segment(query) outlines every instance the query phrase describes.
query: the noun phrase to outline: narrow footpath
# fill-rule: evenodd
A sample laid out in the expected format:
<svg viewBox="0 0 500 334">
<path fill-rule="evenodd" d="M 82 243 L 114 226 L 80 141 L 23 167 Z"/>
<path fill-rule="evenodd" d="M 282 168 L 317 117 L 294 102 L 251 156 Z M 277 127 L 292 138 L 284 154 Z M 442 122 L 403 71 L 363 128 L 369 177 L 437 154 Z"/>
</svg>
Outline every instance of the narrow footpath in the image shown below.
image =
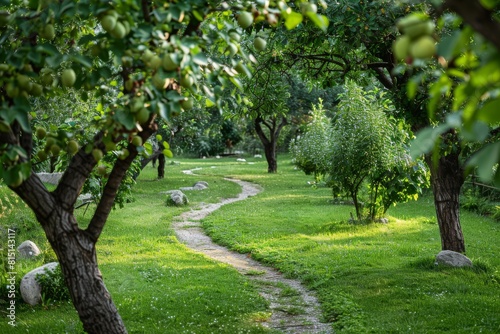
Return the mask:
<svg viewBox="0 0 500 334">
<path fill-rule="evenodd" d="M 262 324 L 268 327 L 287 333 L 300 333 L 323 334 L 333 333 L 330 324 L 320 322 L 321 315 L 318 302 L 315 296 L 301 285 L 297 280 L 284 278 L 282 274 L 270 267 L 265 266 L 246 255 L 235 252 L 216 244 L 207 236 L 202 228 L 200 220 L 224 205 L 243 200 L 260 192 L 262 189 L 251 183 L 233 179 L 225 179 L 241 185 L 242 191 L 237 197 L 225 199 L 219 203 L 202 205 L 197 209 L 186 212 L 175 218 L 172 226 L 179 240 L 194 250 L 202 253 L 218 261 L 229 264 L 255 282 L 260 294 L 269 301 L 272 314 L 268 321 Z M 192 175 L 191 171 L 184 172 Z"/>
</svg>

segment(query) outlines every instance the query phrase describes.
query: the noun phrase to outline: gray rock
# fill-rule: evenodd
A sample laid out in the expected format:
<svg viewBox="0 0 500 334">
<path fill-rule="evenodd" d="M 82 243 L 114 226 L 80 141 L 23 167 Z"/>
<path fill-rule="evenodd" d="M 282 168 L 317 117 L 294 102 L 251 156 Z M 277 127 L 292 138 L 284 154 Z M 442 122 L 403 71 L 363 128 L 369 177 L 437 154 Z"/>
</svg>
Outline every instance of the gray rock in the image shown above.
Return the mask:
<svg viewBox="0 0 500 334">
<path fill-rule="evenodd" d="M 435 264 L 438 265 L 445 265 L 455 267 L 472 267 L 472 262 L 469 258 L 464 255 L 460 253 L 448 250 L 443 250 L 436 256 L 436 260 Z"/>
<path fill-rule="evenodd" d="M 40 179 L 42 182 L 51 184 L 56 185 L 58 184 L 63 174 L 64 173 L 37 173 L 37 175 Z"/>
<path fill-rule="evenodd" d="M 388 224 L 388 219 L 386 218 L 381 218 L 377 220 L 378 222 L 384 224 Z"/>
<path fill-rule="evenodd" d="M 36 277 L 37 274 L 44 274 L 47 270 L 54 271 L 58 265 L 57 261 L 46 264 L 31 271 L 26 274 L 22 279 L 20 285 L 20 289 L 21 295 L 24 301 L 31 305 L 36 305 L 40 303 L 41 299 L 41 285 L 37 282 Z"/>
<path fill-rule="evenodd" d="M 198 181 L 191 187 L 183 187 L 179 189 L 182 191 L 199 190 L 203 190 L 208 188 L 208 183 L 204 181 Z"/>
<path fill-rule="evenodd" d="M 182 191 L 178 190 L 172 190 L 174 191 L 169 191 L 169 196 L 167 199 L 167 205 L 171 205 L 180 206 L 186 205 L 190 202 L 186 196 Z"/>
<path fill-rule="evenodd" d="M 33 258 L 37 256 L 41 253 L 39 249 L 35 243 L 29 240 L 26 240 L 19 245 L 17 249 L 19 254 L 20 259 L 21 258 Z"/>
</svg>

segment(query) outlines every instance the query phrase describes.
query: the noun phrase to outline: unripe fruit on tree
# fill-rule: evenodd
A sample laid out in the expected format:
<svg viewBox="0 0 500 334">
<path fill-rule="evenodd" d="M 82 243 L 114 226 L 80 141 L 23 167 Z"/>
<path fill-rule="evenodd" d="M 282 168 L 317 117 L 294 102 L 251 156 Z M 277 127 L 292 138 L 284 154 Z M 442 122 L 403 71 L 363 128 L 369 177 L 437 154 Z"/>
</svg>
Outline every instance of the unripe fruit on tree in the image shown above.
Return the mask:
<svg viewBox="0 0 500 334">
<path fill-rule="evenodd" d="M 74 140 L 69 140 L 67 144 L 67 151 L 72 155 L 76 154 L 78 151 L 79 147 L 78 143 Z"/>
<path fill-rule="evenodd" d="M 411 41 L 409 37 L 405 35 L 400 35 L 393 43 L 393 47 L 392 45 L 394 56 L 397 61 L 406 59 L 408 55 Z"/>
<path fill-rule="evenodd" d="M 163 58 L 162 63 L 163 68 L 167 71 L 173 71 L 177 69 L 178 68 L 178 64 L 174 61 L 174 56 L 170 54 L 166 54 Z"/>
<path fill-rule="evenodd" d="M 134 85 L 134 81 L 132 79 L 128 79 L 124 84 L 124 86 L 127 91 L 131 91 L 132 90 Z"/>
<path fill-rule="evenodd" d="M 14 98 L 18 96 L 19 96 L 20 91 L 18 86 L 12 82 L 9 82 L 6 87 L 6 92 L 9 97 Z"/>
<path fill-rule="evenodd" d="M 151 50 L 147 49 L 146 49 L 142 55 L 141 58 L 141 60 L 145 63 L 149 62 L 154 55 L 155 55 Z"/>
<path fill-rule="evenodd" d="M 15 188 L 19 187 L 22 183 L 24 180 L 23 181 L 23 176 L 20 170 L 17 175 L 14 177 L 9 185 L 10 187 Z"/>
<path fill-rule="evenodd" d="M 242 11 L 244 12 L 240 12 L 238 16 L 237 21 L 240 27 L 241 27 L 244 29 L 249 27 L 253 22 L 253 16 L 250 12 Z"/>
<path fill-rule="evenodd" d="M 191 110 L 193 107 L 193 99 L 191 98 L 186 98 L 180 102 L 182 109 L 184 109 L 186 111 Z"/>
<path fill-rule="evenodd" d="M 42 150 L 41 150 L 37 152 L 37 156 L 40 161 L 45 161 L 48 157 L 46 153 Z"/>
<path fill-rule="evenodd" d="M 97 148 L 92 150 L 92 155 L 96 161 L 100 161 L 101 160 L 103 156 L 103 152 L 99 149 L 98 150 Z"/>
<path fill-rule="evenodd" d="M 19 87 L 23 89 L 24 90 L 29 90 L 32 88 L 32 84 L 28 76 L 20 74 L 17 75 L 17 80 Z"/>
<path fill-rule="evenodd" d="M 31 89 L 30 94 L 36 97 L 41 96 L 43 92 L 43 87 L 41 85 L 34 83 L 36 84 L 33 84 Z"/>
<path fill-rule="evenodd" d="M 113 15 L 106 15 L 101 18 L 100 23 L 104 30 L 110 33 L 115 27 L 117 23 L 117 17 L 116 17 Z"/>
<path fill-rule="evenodd" d="M 105 176 L 106 174 L 106 170 L 107 172 L 106 166 L 102 165 L 99 165 L 97 168 L 97 173 L 102 176 Z"/>
<path fill-rule="evenodd" d="M 76 80 L 76 75 L 73 69 L 66 69 L 62 72 L 61 79 L 62 85 L 65 87 L 72 87 L 74 84 Z"/>
<path fill-rule="evenodd" d="M 51 24 L 46 24 L 39 33 L 40 36 L 46 39 L 50 40 L 54 39 L 55 35 L 55 29 L 53 25 Z"/>
<path fill-rule="evenodd" d="M 46 144 L 46 145 L 47 150 L 50 150 L 50 147 L 56 144 L 56 142 L 57 142 L 55 138 L 51 137 L 47 137 Z"/>
<path fill-rule="evenodd" d="M 183 87 L 188 89 L 191 88 L 194 83 L 194 81 L 191 75 L 187 74 L 183 75 L 180 80 L 180 85 Z"/>
<path fill-rule="evenodd" d="M 133 113 L 137 112 L 138 111 L 144 107 L 144 100 L 139 97 L 134 97 L 131 102 L 130 108 Z"/>
<path fill-rule="evenodd" d="M 432 57 L 436 52 L 436 48 L 435 41 L 432 37 L 428 36 L 423 36 L 411 44 L 409 52 L 415 58 L 419 58 L 423 59 Z"/>
<path fill-rule="evenodd" d="M 158 55 L 154 55 L 147 64 L 148 67 L 154 70 L 155 70 L 159 69 L 162 64 L 162 60 Z"/>
<path fill-rule="evenodd" d="M 254 40 L 254 43 L 253 43 L 256 50 L 261 51 L 262 51 L 266 48 L 267 42 L 266 40 L 260 37 L 256 37 Z"/>
<path fill-rule="evenodd" d="M 162 136 L 159 134 L 156 135 L 156 140 L 159 141 L 163 140 L 162 139 Z"/>
<path fill-rule="evenodd" d="M 125 26 L 121 22 L 117 22 L 114 28 L 110 33 L 111 36 L 118 39 L 121 39 L 125 37 L 127 33 L 126 30 Z"/>
<path fill-rule="evenodd" d="M 230 32 L 229 35 L 230 39 L 234 40 L 236 42 L 240 42 L 241 38 L 240 34 L 236 32 L 232 31 L 234 32 Z"/>
<path fill-rule="evenodd" d="M 37 138 L 41 140 L 41 139 L 45 138 L 46 134 L 46 130 L 43 128 L 42 127 L 38 127 L 36 130 L 35 134 Z"/>
<path fill-rule="evenodd" d="M 48 86 L 52 85 L 53 81 L 53 78 L 51 74 L 50 73 L 46 73 L 41 76 L 41 81 L 44 86 Z"/>
<path fill-rule="evenodd" d="M 148 109 L 144 108 L 142 108 L 136 115 L 136 120 L 141 124 L 147 122 L 149 118 L 149 113 Z"/>
<path fill-rule="evenodd" d="M 130 154 L 128 150 L 129 149 L 124 148 L 120 153 L 119 155 L 119 159 L 122 160 L 126 159 L 129 155 Z"/>
<path fill-rule="evenodd" d="M 162 90 L 166 88 L 166 85 L 167 81 L 164 77 L 163 79 L 159 73 L 156 73 L 152 78 L 152 83 L 154 87 L 160 90 Z"/>
<path fill-rule="evenodd" d="M 229 43 L 227 49 L 228 53 L 229 51 L 230 56 L 234 56 L 238 51 L 238 46 L 233 43 Z"/>
<path fill-rule="evenodd" d="M 141 137 L 136 135 L 136 136 L 133 137 L 131 142 L 134 146 L 139 147 L 137 146 L 142 146 L 143 142 Z"/>
<path fill-rule="evenodd" d="M 115 143 L 111 141 L 106 141 L 108 142 L 105 142 L 106 151 L 111 152 L 109 151 L 114 151 L 116 149 L 116 145 Z"/>
<path fill-rule="evenodd" d="M 173 158 L 173 154 L 171 150 L 167 149 L 164 149 L 162 153 L 168 158 Z"/>
<path fill-rule="evenodd" d="M 50 152 L 51 152 L 53 156 L 58 156 L 61 150 L 60 146 L 56 144 L 55 144 L 50 147 Z"/>
</svg>

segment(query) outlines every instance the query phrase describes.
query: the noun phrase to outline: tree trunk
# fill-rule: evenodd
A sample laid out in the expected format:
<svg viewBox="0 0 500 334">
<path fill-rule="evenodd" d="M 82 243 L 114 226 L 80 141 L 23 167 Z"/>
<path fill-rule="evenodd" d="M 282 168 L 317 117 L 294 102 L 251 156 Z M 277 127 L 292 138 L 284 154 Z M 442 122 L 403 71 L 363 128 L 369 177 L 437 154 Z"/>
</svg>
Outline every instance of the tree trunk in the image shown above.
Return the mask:
<svg viewBox="0 0 500 334">
<path fill-rule="evenodd" d="M 55 229 L 46 230 L 47 237 L 57 256 L 74 305 L 83 324 L 84 330 L 88 333 L 101 334 L 105 333 L 120 334 L 127 333 L 125 326 L 112 299 L 110 294 L 106 288 L 100 271 L 98 268 L 95 245 L 85 234 L 82 230 L 74 230 L 68 227 L 75 226 L 71 221 L 76 222 L 74 217 L 67 213 L 58 214 L 52 216 L 59 224 L 48 224 Z"/>
<path fill-rule="evenodd" d="M 158 179 L 163 179 L 165 174 L 165 157 L 163 153 L 158 156 L 158 165 L 157 169 L 158 173 Z"/>
<path fill-rule="evenodd" d="M 276 144 L 274 143 L 269 143 L 265 145 L 264 146 L 265 155 L 268 165 L 268 173 L 276 173 L 277 171 L 277 167 L 276 148 Z"/>
<path fill-rule="evenodd" d="M 282 117 L 279 123 L 276 118 L 272 118 L 268 121 L 264 120 L 260 115 L 255 119 L 254 124 L 256 132 L 264 147 L 265 154 L 268 165 L 268 173 L 277 173 L 277 144 L 280 133 L 283 127 L 288 124 L 288 123 L 285 117 Z M 263 124 L 268 130 L 269 134 L 267 136 L 262 127 L 262 126 Z"/>
<path fill-rule="evenodd" d="M 465 253 L 465 244 L 460 222 L 459 205 L 460 189 L 464 182 L 464 172 L 461 166 L 458 153 L 452 153 L 445 156 L 441 156 L 435 165 L 430 157 L 425 158 L 431 171 L 431 183 L 433 191 L 437 218 L 440 231 L 442 250 L 449 250 L 462 253 Z"/>
</svg>

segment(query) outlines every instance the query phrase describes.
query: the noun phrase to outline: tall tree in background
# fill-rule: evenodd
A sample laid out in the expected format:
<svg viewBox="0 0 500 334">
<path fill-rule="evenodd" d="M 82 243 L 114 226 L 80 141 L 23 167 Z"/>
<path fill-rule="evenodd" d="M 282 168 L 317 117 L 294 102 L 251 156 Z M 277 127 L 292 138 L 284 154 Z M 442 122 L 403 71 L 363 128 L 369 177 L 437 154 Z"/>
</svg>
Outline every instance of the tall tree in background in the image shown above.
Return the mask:
<svg viewBox="0 0 500 334">
<path fill-rule="evenodd" d="M 431 8 L 428 4 L 410 5 L 403 5 L 399 2 L 386 0 L 361 2 L 357 1 L 344 0 L 336 2 L 327 1 L 328 8 L 318 7 L 319 12 L 324 13 L 332 23 L 326 32 L 313 31 L 304 26 L 290 34 L 287 43 L 281 52 L 289 67 L 299 68 L 305 76 L 316 77 L 326 85 L 334 85 L 348 76 L 361 82 L 367 78 L 367 74 L 377 79 L 380 85 L 391 93 L 391 97 L 400 113 L 397 117 L 404 119 L 411 127 L 414 133 L 430 125 L 432 121 L 427 112 L 427 103 L 429 95 L 423 90 L 415 90 L 412 99 L 407 96 L 407 86 L 417 73 L 405 69 L 393 55 L 392 44 L 399 34 L 395 25 L 398 20 L 413 11 L 430 12 Z M 431 172 L 431 184 L 433 189 L 437 216 L 443 249 L 465 252 L 465 243 L 460 223 L 459 212 L 459 199 L 460 189 L 464 181 L 464 170 L 461 161 L 461 146 L 455 131 L 449 131 L 442 136 L 441 144 L 442 148 L 436 164 L 427 158 Z M 437 119 L 444 119 L 449 112 L 448 104 L 442 103 Z M 431 65 L 427 69 L 437 68 L 435 64 Z"/>
</svg>

